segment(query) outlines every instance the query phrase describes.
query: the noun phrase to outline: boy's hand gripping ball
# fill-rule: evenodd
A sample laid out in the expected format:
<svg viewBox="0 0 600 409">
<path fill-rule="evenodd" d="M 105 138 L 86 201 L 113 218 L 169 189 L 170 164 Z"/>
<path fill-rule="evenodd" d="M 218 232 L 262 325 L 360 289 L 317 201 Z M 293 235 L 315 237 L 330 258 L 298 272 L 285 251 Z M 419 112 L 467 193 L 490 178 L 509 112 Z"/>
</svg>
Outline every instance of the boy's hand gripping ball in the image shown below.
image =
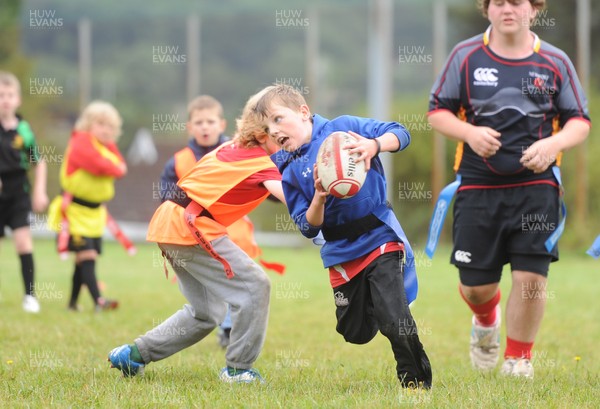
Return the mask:
<svg viewBox="0 0 600 409">
<path fill-rule="evenodd" d="M 347 145 L 356 142 L 357 139 L 349 133 L 339 131 L 333 133 L 326 137 L 319 149 L 317 156 L 317 163 L 318 175 L 321 180 L 322 187 L 335 197 L 345 199 L 353 196 L 357 194 L 365 182 L 367 172 L 365 168 L 365 162 L 363 161 L 356 163 L 356 159 L 360 156 L 356 153 L 350 154 L 348 150 L 343 148 Z"/>
</svg>

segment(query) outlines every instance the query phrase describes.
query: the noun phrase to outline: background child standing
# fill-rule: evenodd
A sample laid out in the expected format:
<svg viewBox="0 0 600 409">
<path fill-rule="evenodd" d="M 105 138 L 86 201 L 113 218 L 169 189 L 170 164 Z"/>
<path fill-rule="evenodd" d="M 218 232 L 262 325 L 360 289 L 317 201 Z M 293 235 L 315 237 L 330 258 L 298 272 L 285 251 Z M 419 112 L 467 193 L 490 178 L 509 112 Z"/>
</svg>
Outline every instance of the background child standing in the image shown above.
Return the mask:
<svg viewBox="0 0 600 409">
<path fill-rule="evenodd" d="M 21 104 L 21 93 L 19 80 L 13 74 L 6 72 L 0 72 L 0 239 L 4 236 L 6 226 L 10 227 L 12 231 L 15 247 L 20 259 L 21 269 L 25 290 L 22 306 L 26 312 L 35 313 L 40 312 L 40 305 L 34 294 L 34 262 L 32 254 L 33 248 L 29 219 L 29 215 L 32 209 L 36 212 L 43 212 L 49 203 L 46 192 L 47 167 L 43 159 L 39 157 L 34 135 L 29 125 L 21 116 L 16 113 Z M 36 165 L 33 192 L 28 178 L 27 172 L 32 164 Z"/>
<path fill-rule="evenodd" d="M 96 260 L 101 251 L 102 237 L 107 221 L 107 208 L 103 205 L 114 197 L 114 180 L 127 174 L 127 166 L 117 147 L 116 142 L 121 132 L 122 121 L 118 112 L 111 104 L 101 101 L 94 101 L 85 108 L 77 121 L 66 151 L 65 158 L 60 171 L 60 182 L 63 194 L 54 199 L 49 209 L 49 225 L 59 233 L 58 242 L 59 252 L 70 251 L 75 252 L 75 266 L 72 284 L 72 290 L 68 308 L 75 311 L 79 310 L 77 302 L 82 283 L 88 287 L 97 311 L 112 309 L 118 307 L 118 301 L 106 299 L 101 296 L 96 276 Z"/>
</svg>

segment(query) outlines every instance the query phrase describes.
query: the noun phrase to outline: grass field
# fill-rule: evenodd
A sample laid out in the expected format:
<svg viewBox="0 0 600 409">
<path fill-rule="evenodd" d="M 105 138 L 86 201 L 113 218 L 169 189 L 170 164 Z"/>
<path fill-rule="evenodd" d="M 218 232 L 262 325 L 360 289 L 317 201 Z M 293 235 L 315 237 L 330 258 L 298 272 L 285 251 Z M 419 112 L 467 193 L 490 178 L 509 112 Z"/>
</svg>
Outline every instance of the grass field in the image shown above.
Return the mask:
<svg viewBox="0 0 600 409">
<path fill-rule="evenodd" d="M 198 344 L 174 356 L 148 366 L 144 378 L 125 379 L 106 362 L 107 351 L 133 339 L 164 320 L 184 303 L 184 299 L 170 279 L 166 280 L 162 268 L 162 258 L 154 245 L 141 244 L 137 256 L 129 257 L 114 243 L 107 243 L 99 264 L 99 276 L 106 286 L 105 295 L 121 300 L 121 308 L 114 312 L 94 314 L 87 290 L 82 293 L 83 313 L 71 313 L 65 309 L 69 294 L 72 264 L 58 260 L 51 241 L 37 241 L 35 256 L 37 268 L 36 287 L 43 309 L 39 315 L 28 315 L 21 310 L 22 284 L 12 244 L 4 240 L 0 254 L 0 407 L 99 407 L 104 408 L 153 407 L 362 408 L 418 407 L 557 408 L 599 407 L 600 403 L 600 354 L 597 343 L 600 338 L 598 261 L 583 254 L 561 254 L 561 262 L 552 267 L 547 296 L 547 312 L 534 350 L 535 380 L 505 379 L 497 373 L 479 374 L 471 369 L 468 354 L 470 314 L 458 295 L 456 271 L 448 263 L 448 251 L 440 250 L 433 261 L 417 256 L 420 280 L 420 295 L 412 311 L 434 370 L 434 387 L 430 393 L 407 393 L 402 391 L 394 375 L 395 367 L 388 341 L 380 335 L 367 345 L 359 346 L 348 344 L 335 331 L 334 305 L 326 273 L 321 266 L 317 248 L 283 249 L 265 249 L 265 259 L 285 262 L 289 271 L 283 276 L 272 275 L 271 311 L 266 344 L 256 366 L 267 380 L 265 385 L 226 385 L 217 380 L 218 371 L 224 366 L 224 355 L 213 334 Z M 510 280 L 506 275 L 501 288 L 508 295 Z"/>
</svg>

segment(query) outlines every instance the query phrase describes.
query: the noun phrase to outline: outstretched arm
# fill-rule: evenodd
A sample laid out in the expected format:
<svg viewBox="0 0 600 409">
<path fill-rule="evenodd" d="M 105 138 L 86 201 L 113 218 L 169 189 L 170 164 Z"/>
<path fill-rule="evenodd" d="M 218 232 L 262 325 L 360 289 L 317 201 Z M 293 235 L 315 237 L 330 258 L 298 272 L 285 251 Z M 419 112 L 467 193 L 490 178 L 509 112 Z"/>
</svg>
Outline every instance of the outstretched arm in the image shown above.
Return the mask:
<svg viewBox="0 0 600 409">
<path fill-rule="evenodd" d="M 281 201 L 282 203 L 286 204 L 282 186 L 282 182 L 279 180 L 268 180 L 263 182 L 263 184 L 271 194 Z"/>
</svg>

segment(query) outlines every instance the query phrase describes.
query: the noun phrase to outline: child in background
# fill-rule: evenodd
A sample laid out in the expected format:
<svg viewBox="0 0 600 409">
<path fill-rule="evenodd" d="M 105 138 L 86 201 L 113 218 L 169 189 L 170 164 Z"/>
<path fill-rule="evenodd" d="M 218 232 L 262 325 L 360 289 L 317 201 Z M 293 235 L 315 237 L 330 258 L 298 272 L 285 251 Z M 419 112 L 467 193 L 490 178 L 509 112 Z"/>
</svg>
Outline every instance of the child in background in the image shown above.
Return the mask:
<svg viewBox="0 0 600 409">
<path fill-rule="evenodd" d="M 43 212 L 48 204 L 48 198 L 46 192 L 47 167 L 45 161 L 39 157 L 34 135 L 29 126 L 16 111 L 21 106 L 21 95 L 20 84 L 17 78 L 11 73 L 0 71 L 0 239 L 4 236 L 6 225 L 12 230 L 15 247 L 20 259 L 21 271 L 25 288 L 25 293 L 22 304 L 24 311 L 31 313 L 38 313 L 41 309 L 39 303 L 34 293 L 34 276 L 33 245 L 30 228 L 29 215 L 32 209 L 36 212 Z M 32 198 L 31 186 L 26 173 L 32 164 L 35 165 L 35 175 Z"/>
<path fill-rule="evenodd" d="M 86 107 L 77 121 L 65 154 L 65 158 L 60 171 L 60 182 L 63 194 L 54 199 L 49 209 L 49 225 L 59 233 L 58 241 L 59 253 L 68 250 L 76 253 L 71 295 L 68 306 L 69 310 L 80 311 L 77 302 L 82 284 L 86 285 L 92 297 L 96 311 L 108 310 L 117 308 L 119 302 L 102 297 L 96 276 L 96 260 L 101 253 L 102 237 L 107 221 L 107 208 L 103 205 L 114 197 L 114 180 L 127 174 L 127 166 L 117 147 L 116 142 L 121 133 L 122 119 L 118 112 L 110 103 L 95 100 Z"/>
<path fill-rule="evenodd" d="M 419 339 L 417 327 L 407 304 L 416 298 L 416 280 L 413 255 L 410 245 L 386 199 L 386 182 L 381 162 L 377 155 L 382 151 L 395 152 L 407 148 L 411 137 L 404 127 L 395 122 L 385 122 L 345 115 L 331 121 L 311 113 L 302 94 L 290 86 L 280 84 L 263 88 L 247 122 L 252 125 L 240 131 L 241 135 L 259 128 L 284 150 L 278 154 L 277 162 L 282 176 L 282 184 L 290 214 L 303 235 L 312 239 L 322 232 L 325 242 L 321 251 L 324 266 L 328 268 L 336 307 L 337 330 L 349 343 L 366 344 L 379 332 L 389 339 L 396 362 L 396 373 L 402 387 L 430 389 L 432 380 L 430 362 Z M 348 132 L 359 139 L 355 144 L 350 145 L 350 153 L 359 153 L 358 161 L 365 161 L 368 176 L 361 190 L 351 198 L 339 199 L 329 195 L 323 188 L 316 170 L 316 154 L 323 140 L 334 131 Z"/>
<path fill-rule="evenodd" d="M 192 169 L 196 162 L 231 138 L 224 135 L 227 123 L 224 117 L 222 104 L 212 96 L 202 95 L 189 102 L 187 110 L 188 118 L 186 125 L 187 132 L 191 136 L 186 147 L 178 151 L 167 162 L 160 178 L 160 190 L 159 194 L 162 202 L 173 198 L 182 191 L 177 188 L 177 181 Z M 245 216 L 226 228 L 229 238 L 243 250 L 253 259 L 259 257 L 262 252 L 254 238 L 253 225 L 249 217 Z M 231 328 L 231 322 L 230 309 L 218 329 L 218 339 L 221 347 L 226 348 L 229 343 Z"/>
<path fill-rule="evenodd" d="M 231 308 L 232 328 L 226 355 L 226 367 L 221 370 L 220 379 L 225 382 L 262 382 L 262 377 L 252 366 L 263 346 L 267 327 L 270 291 L 270 280 L 259 265 L 255 262 L 228 237 L 226 228 L 246 215 L 272 194 L 280 200 L 284 200 L 281 184 L 281 177 L 269 155 L 278 150 L 265 134 L 257 134 L 246 133 L 244 138 L 237 136 L 203 157 L 178 183 L 179 192 L 160 206 L 150 222 L 147 239 L 156 242 L 176 273 L 180 290 L 189 303 L 162 323 L 133 342 L 113 349 L 109 354 L 110 363 L 126 376 L 135 376 L 149 363 L 161 360 L 197 343 L 209 334 L 225 317 L 228 304 Z"/>
</svg>

